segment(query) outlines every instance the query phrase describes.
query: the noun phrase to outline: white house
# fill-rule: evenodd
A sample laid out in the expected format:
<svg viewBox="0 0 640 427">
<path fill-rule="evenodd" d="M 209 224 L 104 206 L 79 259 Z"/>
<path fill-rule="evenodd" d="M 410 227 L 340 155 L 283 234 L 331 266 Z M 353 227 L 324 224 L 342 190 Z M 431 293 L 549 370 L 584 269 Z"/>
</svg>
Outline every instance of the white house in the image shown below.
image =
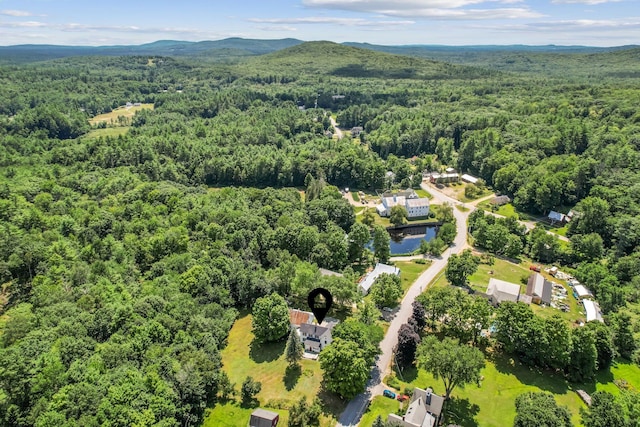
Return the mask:
<svg viewBox="0 0 640 427">
<path fill-rule="evenodd" d="M 408 218 L 414 218 L 425 217 L 429 215 L 429 211 L 430 207 L 428 198 L 419 198 L 415 199 L 407 199 L 405 202 L 405 209 L 407 210 Z"/>
<path fill-rule="evenodd" d="M 332 328 L 308 323 L 302 323 L 299 330 L 304 348 L 306 352 L 315 353 L 319 353 L 321 350 L 332 342 L 331 329 Z"/>
<path fill-rule="evenodd" d="M 488 285 L 486 293 L 494 304 L 497 305 L 503 302 L 508 301 L 516 302 L 519 300 L 520 292 L 520 285 L 493 278 L 491 278 Z"/>
<path fill-rule="evenodd" d="M 434 393 L 430 387 L 426 390 L 415 388 L 408 407 L 406 413 L 402 416 L 394 414 L 388 414 L 387 422 L 404 427 L 434 427 L 438 425 L 444 402 L 444 398 Z"/>
<path fill-rule="evenodd" d="M 381 203 L 375 208 L 380 216 L 386 217 L 390 216 L 391 210 L 394 206 L 399 205 L 405 207 L 409 218 L 416 218 L 429 216 L 429 198 L 421 198 L 412 190 L 408 190 L 400 193 L 387 196 L 383 195 L 381 198 Z"/>
<path fill-rule="evenodd" d="M 366 295 L 375 281 L 381 274 L 385 274 L 400 275 L 400 271 L 397 267 L 384 264 L 380 263 L 377 263 L 373 271 L 367 274 L 361 281 L 358 286 L 358 287 L 362 294 Z"/>
</svg>

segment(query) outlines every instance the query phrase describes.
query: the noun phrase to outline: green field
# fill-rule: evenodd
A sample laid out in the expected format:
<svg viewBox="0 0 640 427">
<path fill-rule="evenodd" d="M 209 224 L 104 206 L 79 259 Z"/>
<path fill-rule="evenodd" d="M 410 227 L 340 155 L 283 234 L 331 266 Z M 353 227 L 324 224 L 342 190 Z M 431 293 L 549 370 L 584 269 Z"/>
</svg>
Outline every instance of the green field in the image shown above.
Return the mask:
<svg viewBox="0 0 640 427">
<path fill-rule="evenodd" d="M 416 189 L 414 190 L 419 197 L 423 198 L 427 198 L 431 199 L 433 196 L 427 191 L 421 188 L 420 189 Z"/>
<path fill-rule="evenodd" d="M 238 403 L 225 403 L 227 404 L 217 406 L 212 409 L 207 410 L 203 427 L 243 427 L 248 426 L 253 408 L 242 408 Z M 279 425 L 286 426 L 288 421 L 288 411 L 285 410 L 269 408 L 270 411 L 280 413 Z"/>
<path fill-rule="evenodd" d="M 630 364 L 617 364 L 608 372 L 600 373 L 594 383 L 575 385 L 569 383 L 560 375 L 554 373 L 532 369 L 505 356 L 499 355 L 488 361 L 481 373 L 484 378 L 479 385 L 469 385 L 463 389 L 458 388 L 453 391 L 452 398 L 445 409 L 446 423 L 454 423 L 466 427 L 499 427 L 512 425 L 515 417 L 515 399 L 519 394 L 530 391 L 547 391 L 553 393 L 558 403 L 568 408 L 572 414 L 572 420 L 575 425 L 580 425 L 579 409 L 586 407 L 574 390 L 583 389 L 589 393 L 599 390 L 604 390 L 614 393 L 620 392 L 612 381 L 622 378 L 637 389 L 640 385 L 640 367 Z M 395 380 L 401 388 L 408 387 L 432 387 L 436 393 L 442 394 L 444 390 L 441 380 L 436 380 L 423 369 L 404 369 L 404 381 Z M 371 415 L 367 420 L 372 422 L 380 411 L 386 411 L 388 407 L 381 407 L 372 404 L 370 409 Z M 372 424 L 360 423 L 364 427 L 368 427 Z"/>
<path fill-rule="evenodd" d="M 91 125 L 96 125 L 103 122 L 109 125 L 119 125 L 118 118 L 123 117 L 128 119 L 134 116 L 136 112 L 147 109 L 154 109 L 154 104 L 149 103 L 147 104 L 142 104 L 139 106 L 126 107 L 122 106 L 115 109 L 108 113 L 98 115 L 90 119 L 89 121 Z"/>
<path fill-rule="evenodd" d="M 252 315 L 246 315 L 236 321 L 230 332 L 227 345 L 222 352 L 223 369 L 228 375 L 231 382 L 236 384 L 237 391 L 247 375 L 262 383 L 262 390 L 257 396 L 261 407 L 272 410 L 275 406 L 287 405 L 291 404 L 302 396 L 306 396 L 308 403 L 318 395 L 323 403 L 324 414 L 321 421 L 321 426 L 330 426 L 334 424 L 336 416 L 340 414 L 344 407 L 344 403 L 334 396 L 321 390 L 322 372 L 318 361 L 304 359 L 300 361 L 301 372 L 289 372 L 287 363 L 284 356 L 285 341 L 263 345 L 257 344 L 251 331 Z M 235 404 L 227 404 L 213 409 L 204 424 L 214 426 L 216 420 L 235 420 L 237 414 L 244 416 L 252 411 L 246 411 Z M 231 425 L 247 425 L 248 421 L 243 424 L 228 424 Z M 279 413 L 287 414 L 285 410 Z"/>
<path fill-rule="evenodd" d="M 395 262 L 394 264 L 399 268 L 401 272 L 400 276 L 403 290 L 406 292 L 408 289 L 425 270 L 428 269 L 431 264 L 431 261 L 427 261 L 423 264 L 420 264 L 414 261 L 408 261 L 406 262 Z"/>
</svg>

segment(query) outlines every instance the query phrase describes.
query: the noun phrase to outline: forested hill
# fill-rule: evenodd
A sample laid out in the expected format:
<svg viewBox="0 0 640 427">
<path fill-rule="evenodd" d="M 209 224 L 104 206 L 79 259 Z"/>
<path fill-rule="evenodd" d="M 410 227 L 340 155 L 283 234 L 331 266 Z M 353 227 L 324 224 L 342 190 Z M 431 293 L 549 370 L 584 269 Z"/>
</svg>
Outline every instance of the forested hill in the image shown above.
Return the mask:
<svg viewBox="0 0 640 427">
<path fill-rule="evenodd" d="M 376 51 L 465 65 L 472 65 L 490 69 L 558 76 L 620 76 L 624 74 L 632 77 L 637 70 L 637 65 L 640 58 L 640 47 L 634 45 L 605 48 L 584 46 L 528 46 L 522 45 L 498 46 L 387 46 L 362 43 L 344 43 L 347 45 Z"/>
<path fill-rule="evenodd" d="M 347 46 L 327 41 L 316 42 L 308 42 L 261 56 L 249 59 L 243 66 L 258 71 L 267 70 L 271 73 L 280 73 L 298 76 L 303 75 L 313 76 L 319 74 L 350 78 L 422 79 L 475 78 L 493 73 L 473 67 L 448 64 L 443 62 L 391 54 Z"/>
<path fill-rule="evenodd" d="M 196 42 L 165 40 L 139 45 L 107 46 L 67 46 L 45 45 L 28 45 L 0 46 L 0 62 L 9 63 L 23 63 L 41 61 L 74 56 L 133 56 L 142 55 L 161 56 L 194 57 L 204 58 L 215 60 L 255 55 L 260 55 L 303 43 L 299 40 L 290 38 L 284 39 L 267 40 L 231 38 L 221 40 Z"/>
</svg>

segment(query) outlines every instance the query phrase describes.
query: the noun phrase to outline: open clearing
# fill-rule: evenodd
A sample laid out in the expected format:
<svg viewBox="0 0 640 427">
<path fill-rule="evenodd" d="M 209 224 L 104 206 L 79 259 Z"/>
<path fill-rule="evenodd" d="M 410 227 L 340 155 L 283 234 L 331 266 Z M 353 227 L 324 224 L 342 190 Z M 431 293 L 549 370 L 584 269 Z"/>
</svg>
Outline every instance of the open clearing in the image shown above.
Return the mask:
<svg viewBox="0 0 640 427">
<path fill-rule="evenodd" d="M 446 424 L 453 423 L 466 427 L 499 427 L 512 425 L 515 417 L 515 399 L 519 394 L 530 391 L 547 391 L 553 393 L 557 402 L 571 410 L 573 425 L 580 426 L 579 410 L 586 407 L 574 390 L 583 389 L 589 393 L 599 390 L 605 390 L 615 394 L 620 392 L 612 381 L 622 378 L 637 389 L 640 385 L 640 367 L 632 364 L 620 363 L 613 366 L 609 372 L 600 372 L 593 383 L 576 385 L 566 381 L 562 376 L 529 368 L 507 357 L 499 355 L 488 361 L 482 372 L 484 379 L 480 385 L 469 385 L 463 389 L 459 388 L 455 389 L 452 395 L 452 399 L 445 408 Z M 397 379 L 392 383 L 402 389 L 406 387 L 432 387 L 436 393 L 443 394 L 444 390 L 441 380 L 436 380 L 423 369 L 404 369 L 404 381 Z M 379 395 L 373 401 L 361 422 L 361 427 L 369 427 L 379 414 L 385 419 L 389 412 L 398 408 L 398 403 Z"/>
<path fill-rule="evenodd" d="M 119 107 L 108 113 L 98 115 L 90 119 L 89 121 L 91 125 L 95 125 L 104 122 L 108 125 L 119 125 L 118 117 L 130 118 L 134 116 L 136 112 L 147 109 L 154 110 L 154 104 L 149 103 L 147 104 L 142 104 L 139 106 L 135 106 L 127 107 L 123 106 Z"/>
<path fill-rule="evenodd" d="M 287 369 L 288 365 L 284 353 L 286 341 L 261 345 L 255 342 L 251 329 L 252 315 L 246 315 L 235 322 L 230 332 L 227 345 L 222 352 L 223 369 L 228 375 L 231 382 L 235 383 L 238 397 L 241 384 L 248 375 L 262 383 L 262 391 L 256 396 L 262 408 L 273 410 L 284 405 L 291 405 L 302 396 L 306 396 L 309 403 L 317 396 L 323 401 L 323 413 L 320 426 L 335 426 L 336 417 L 344 408 L 344 403 L 333 395 L 321 390 L 322 372 L 318 361 L 304 359 L 300 362 L 301 370 L 296 372 Z M 241 408 L 236 402 L 217 406 L 210 411 L 205 421 L 204 426 L 247 425 L 251 409 Z M 288 410 L 276 410 L 287 417 Z M 286 426 L 285 419 L 281 419 L 280 423 Z M 222 422 L 235 422 L 235 424 L 226 424 Z M 239 421 L 246 416 L 246 422 Z"/>
</svg>

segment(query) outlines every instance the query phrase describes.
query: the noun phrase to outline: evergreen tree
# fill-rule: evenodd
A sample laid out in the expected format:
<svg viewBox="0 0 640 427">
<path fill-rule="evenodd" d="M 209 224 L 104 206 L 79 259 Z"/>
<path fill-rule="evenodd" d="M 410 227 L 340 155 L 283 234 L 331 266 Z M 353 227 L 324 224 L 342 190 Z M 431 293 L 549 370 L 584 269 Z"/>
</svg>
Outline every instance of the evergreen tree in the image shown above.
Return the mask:
<svg viewBox="0 0 640 427">
<path fill-rule="evenodd" d="M 285 354 L 286 359 L 290 365 L 297 365 L 302 356 L 304 352 L 304 349 L 298 333 L 295 328 L 292 327 L 290 331 L 289 336 L 286 347 Z"/>
</svg>

